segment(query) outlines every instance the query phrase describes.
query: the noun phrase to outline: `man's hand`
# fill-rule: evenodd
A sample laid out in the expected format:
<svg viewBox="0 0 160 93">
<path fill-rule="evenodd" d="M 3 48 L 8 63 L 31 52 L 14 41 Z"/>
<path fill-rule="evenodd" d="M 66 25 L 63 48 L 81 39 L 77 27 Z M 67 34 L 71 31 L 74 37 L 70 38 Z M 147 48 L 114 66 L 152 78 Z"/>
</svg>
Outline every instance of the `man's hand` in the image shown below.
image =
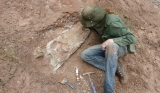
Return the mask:
<svg viewBox="0 0 160 93">
<path fill-rule="evenodd" d="M 109 39 L 107 40 L 101 44 L 102 50 L 105 50 L 106 46 L 110 43 L 114 43 L 114 40 L 113 39 Z"/>
</svg>

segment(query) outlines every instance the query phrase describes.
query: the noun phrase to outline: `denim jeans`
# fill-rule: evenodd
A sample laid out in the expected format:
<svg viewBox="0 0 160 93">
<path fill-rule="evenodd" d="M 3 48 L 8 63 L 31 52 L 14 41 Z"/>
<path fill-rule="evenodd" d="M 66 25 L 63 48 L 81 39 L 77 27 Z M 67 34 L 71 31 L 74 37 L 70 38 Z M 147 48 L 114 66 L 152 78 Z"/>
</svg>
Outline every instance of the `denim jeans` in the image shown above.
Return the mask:
<svg viewBox="0 0 160 93">
<path fill-rule="evenodd" d="M 115 43 L 109 43 L 106 47 L 106 48 L 107 49 L 103 50 L 102 51 L 101 44 L 93 46 L 89 48 L 82 52 L 81 57 L 83 60 L 96 67 L 104 71 L 105 71 L 104 88 L 104 93 L 114 93 L 114 85 L 115 81 L 114 78 L 116 71 L 117 67 L 117 63 L 118 57 L 121 57 L 127 54 L 127 47 L 125 46 L 119 46 Z"/>
</svg>

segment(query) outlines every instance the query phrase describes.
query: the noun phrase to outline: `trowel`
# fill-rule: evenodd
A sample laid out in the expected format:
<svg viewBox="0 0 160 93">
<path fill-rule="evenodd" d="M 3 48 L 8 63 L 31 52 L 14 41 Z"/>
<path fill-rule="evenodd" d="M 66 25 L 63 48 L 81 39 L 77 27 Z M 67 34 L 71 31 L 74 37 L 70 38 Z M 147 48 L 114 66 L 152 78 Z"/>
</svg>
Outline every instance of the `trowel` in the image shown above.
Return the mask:
<svg viewBox="0 0 160 93">
<path fill-rule="evenodd" d="M 63 77 L 61 78 L 60 78 L 58 82 L 62 84 L 66 84 L 70 87 L 75 90 L 76 88 L 76 87 L 68 82 L 67 78 Z"/>
</svg>

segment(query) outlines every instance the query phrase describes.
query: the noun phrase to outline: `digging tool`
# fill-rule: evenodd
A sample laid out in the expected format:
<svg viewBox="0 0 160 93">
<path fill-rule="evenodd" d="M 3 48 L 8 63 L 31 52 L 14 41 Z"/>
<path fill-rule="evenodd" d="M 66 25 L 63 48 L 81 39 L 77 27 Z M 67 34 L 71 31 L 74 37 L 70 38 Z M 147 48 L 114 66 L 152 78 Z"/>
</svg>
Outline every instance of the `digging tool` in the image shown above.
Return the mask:
<svg viewBox="0 0 160 93">
<path fill-rule="evenodd" d="M 97 93 L 93 82 L 92 81 L 91 76 L 90 78 L 90 74 L 94 74 L 94 72 L 86 72 L 88 73 L 83 73 L 83 75 L 88 75 L 90 82 L 92 90 L 92 93 Z"/>
<path fill-rule="evenodd" d="M 68 82 L 67 78 L 63 77 L 61 78 L 60 78 L 58 82 L 62 84 L 66 84 L 70 87 L 75 90 L 76 88 L 76 87 Z"/>
<path fill-rule="evenodd" d="M 80 81 L 78 68 L 76 66 L 76 81 L 79 82 Z"/>
</svg>

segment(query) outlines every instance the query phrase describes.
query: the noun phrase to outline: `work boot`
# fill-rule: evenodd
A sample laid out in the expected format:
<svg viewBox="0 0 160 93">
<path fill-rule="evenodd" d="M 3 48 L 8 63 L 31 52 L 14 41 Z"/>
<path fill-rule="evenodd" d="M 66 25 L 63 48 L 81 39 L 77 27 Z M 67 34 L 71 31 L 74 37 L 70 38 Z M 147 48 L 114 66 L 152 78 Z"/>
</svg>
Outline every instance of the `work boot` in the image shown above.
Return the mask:
<svg viewBox="0 0 160 93">
<path fill-rule="evenodd" d="M 116 73 L 118 77 L 121 84 L 123 84 L 127 82 L 127 77 L 125 71 L 124 73 L 124 68 L 122 63 L 121 62 L 117 62 L 117 69 Z"/>
</svg>

